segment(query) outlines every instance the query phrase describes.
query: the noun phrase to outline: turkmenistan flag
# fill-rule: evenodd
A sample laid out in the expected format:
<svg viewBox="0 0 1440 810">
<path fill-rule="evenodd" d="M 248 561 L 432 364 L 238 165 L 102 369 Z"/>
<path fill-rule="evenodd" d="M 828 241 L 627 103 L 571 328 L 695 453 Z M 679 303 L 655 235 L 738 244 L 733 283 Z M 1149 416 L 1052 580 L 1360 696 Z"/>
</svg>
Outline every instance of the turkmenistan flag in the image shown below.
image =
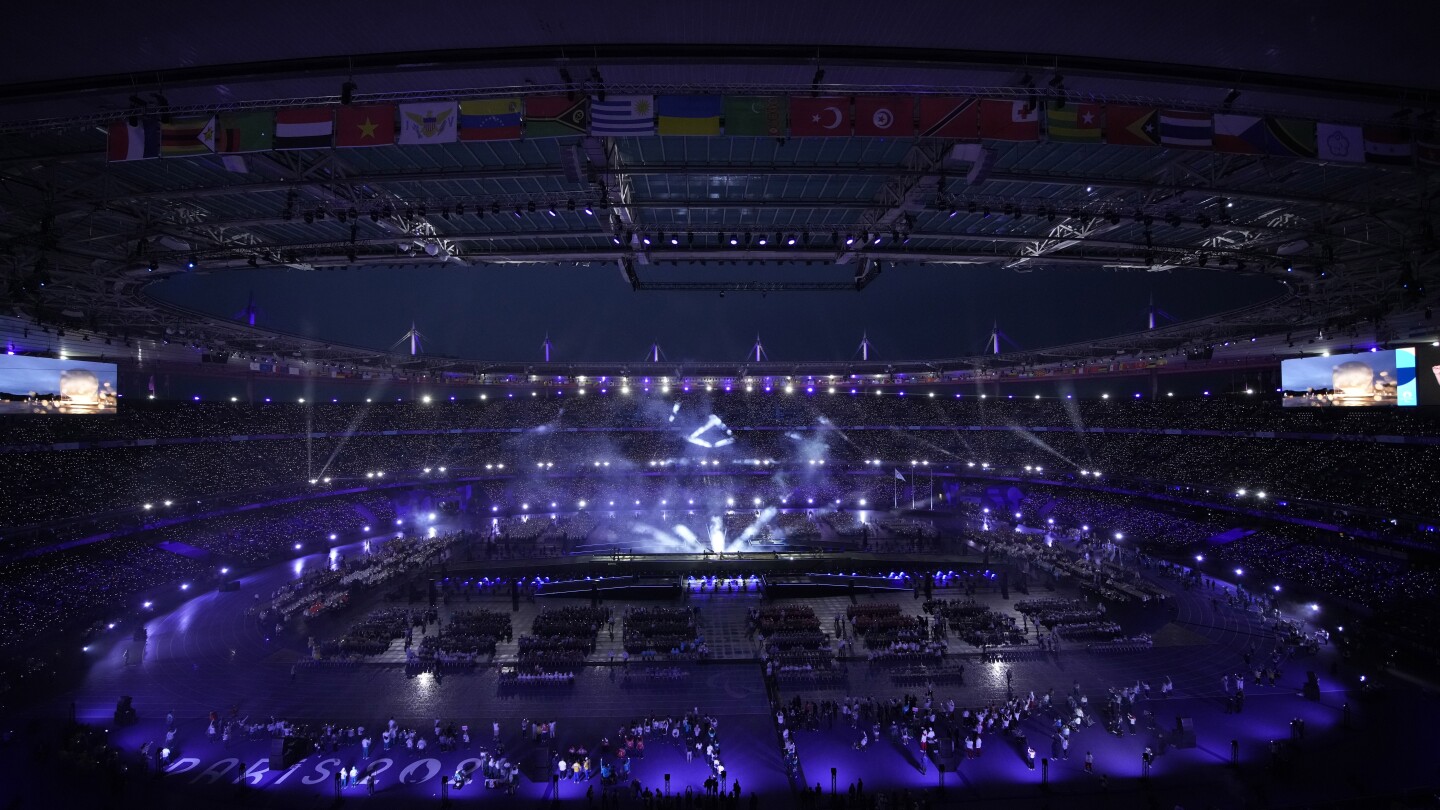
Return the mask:
<svg viewBox="0 0 1440 810">
<path fill-rule="evenodd" d="M 215 151 L 224 154 L 264 151 L 270 150 L 273 146 L 274 126 L 274 111 L 262 110 L 260 111 L 242 111 L 220 114 L 215 139 Z"/>
<path fill-rule="evenodd" d="M 1046 108 L 1047 139 L 1051 141 L 1070 142 L 1099 143 L 1101 139 L 1101 110 L 1099 104 L 1067 104 L 1061 107 L 1052 102 Z"/>
<path fill-rule="evenodd" d="M 215 116 L 180 118 L 161 124 L 161 156 L 180 156 L 202 154 L 209 154 L 214 151 L 216 124 Z"/>
<path fill-rule="evenodd" d="M 727 136 L 761 136 L 780 137 L 786 134 L 787 103 L 785 97 L 775 96 L 725 96 L 724 101 L 724 131 Z"/>
</svg>

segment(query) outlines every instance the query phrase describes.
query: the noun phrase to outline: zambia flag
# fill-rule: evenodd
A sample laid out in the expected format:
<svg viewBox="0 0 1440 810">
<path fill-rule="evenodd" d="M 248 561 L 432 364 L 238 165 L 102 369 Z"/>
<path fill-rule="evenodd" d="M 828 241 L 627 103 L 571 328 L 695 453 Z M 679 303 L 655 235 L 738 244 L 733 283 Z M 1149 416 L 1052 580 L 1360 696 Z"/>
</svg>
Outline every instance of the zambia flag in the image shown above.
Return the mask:
<svg viewBox="0 0 1440 810">
<path fill-rule="evenodd" d="M 215 138 L 215 152 L 225 154 L 265 151 L 272 149 L 274 132 L 274 113 L 267 110 L 226 113 L 219 116 L 217 131 Z"/>
<path fill-rule="evenodd" d="M 780 137 L 786 135 L 787 115 L 786 98 L 778 96 L 725 96 L 724 101 L 724 132 L 730 136 L 759 136 Z"/>
<path fill-rule="evenodd" d="M 1049 141 L 1070 142 L 1097 143 L 1101 142 L 1101 107 L 1097 104 L 1070 104 L 1060 107 L 1053 103 L 1046 106 L 1047 137 Z"/>
<path fill-rule="evenodd" d="M 572 101 L 565 96 L 526 97 L 524 104 L 525 137 L 532 138 L 579 136 L 589 134 L 589 121 L 588 97 L 578 97 Z"/>
</svg>

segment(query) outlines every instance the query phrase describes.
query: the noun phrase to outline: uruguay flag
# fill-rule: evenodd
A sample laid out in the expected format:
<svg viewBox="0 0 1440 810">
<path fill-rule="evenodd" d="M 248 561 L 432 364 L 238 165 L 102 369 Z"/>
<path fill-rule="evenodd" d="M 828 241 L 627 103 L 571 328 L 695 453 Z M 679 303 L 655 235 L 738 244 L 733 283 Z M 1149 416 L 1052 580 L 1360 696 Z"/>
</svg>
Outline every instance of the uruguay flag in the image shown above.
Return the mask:
<svg viewBox="0 0 1440 810">
<path fill-rule="evenodd" d="M 107 138 L 107 159 L 112 162 L 159 158 L 161 141 L 161 130 L 158 121 L 143 119 L 135 126 L 131 126 L 125 121 L 116 122 L 110 125 Z"/>
<path fill-rule="evenodd" d="M 591 134 L 598 136 L 641 136 L 654 135 L 656 131 L 654 99 L 649 95 L 609 96 L 603 101 L 596 97 L 591 98 L 590 114 Z"/>
</svg>

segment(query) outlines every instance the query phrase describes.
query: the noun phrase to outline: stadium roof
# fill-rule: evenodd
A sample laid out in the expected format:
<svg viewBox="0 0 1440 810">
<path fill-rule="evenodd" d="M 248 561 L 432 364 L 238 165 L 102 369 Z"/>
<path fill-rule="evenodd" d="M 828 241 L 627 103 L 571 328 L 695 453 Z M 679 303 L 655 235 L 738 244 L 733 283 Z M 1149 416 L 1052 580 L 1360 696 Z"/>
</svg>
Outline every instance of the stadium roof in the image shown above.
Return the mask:
<svg viewBox="0 0 1440 810">
<path fill-rule="evenodd" d="M 1101 16 L 1071 3 L 1041 3 L 1023 20 L 997 6 L 927 2 L 890 16 L 867 4 L 679 4 L 651 14 L 599 3 L 447 10 L 428 20 L 390 3 L 227 10 L 223 22 L 117 6 L 77 25 L 41 3 L 20 8 L 21 30 L 68 30 L 65 48 L 44 37 L 16 38 L 0 86 L 0 224 L 7 300 L 26 317 L 137 339 L 182 325 L 209 348 L 239 350 L 259 339 L 316 358 L 359 362 L 362 354 L 185 311 L 145 293 L 154 280 L 201 269 L 385 267 L 577 264 L 628 281 L 636 290 L 853 291 L 917 265 L 1124 271 L 1139 277 L 1180 267 L 1271 276 L 1282 282 L 1270 304 L 1149 333 L 989 362 L 1033 362 L 1092 353 L 1174 351 L 1232 337 L 1347 326 L 1419 313 L 1433 298 L 1423 282 L 1435 270 L 1434 168 L 1425 163 L 1440 79 L 1418 27 L 1387 13 L 1325 17 L 1325 5 L 1280 3 L 1161 17 L 1151 4 L 1121 4 Z M 141 132 L 229 113 L 552 96 L 579 101 L 629 96 L 779 96 L 793 117 L 776 135 L 532 137 L 416 145 L 315 148 L 107 161 L 107 130 L 129 118 Z M 1100 123 L 1133 108 L 1256 119 L 1250 154 L 1181 147 L 1181 136 L 1152 146 L 1056 140 L 1060 117 L 1094 115 L 1095 140 L 1116 140 Z M 990 127 L 957 137 L 922 137 L 927 115 L 916 97 L 1011 101 L 1035 119 L 1034 134 Z M 879 121 L 868 102 L 896 105 L 904 122 L 894 135 L 810 137 L 796 111 L 818 98 L 839 98 L 858 132 Z M 766 269 L 803 262 L 833 269 L 824 281 L 790 281 Z M 1354 142 L 1338 152 L 1316 135 L 1315 123 L 1337 122 Z M 754 268 L 749 281 L 709 273 L 723 262 Z M 1294 120 L 1313 142 L 1275 145 Z M 1383 153 L 1391 136 L 1405 154 Z"/>
</svg>

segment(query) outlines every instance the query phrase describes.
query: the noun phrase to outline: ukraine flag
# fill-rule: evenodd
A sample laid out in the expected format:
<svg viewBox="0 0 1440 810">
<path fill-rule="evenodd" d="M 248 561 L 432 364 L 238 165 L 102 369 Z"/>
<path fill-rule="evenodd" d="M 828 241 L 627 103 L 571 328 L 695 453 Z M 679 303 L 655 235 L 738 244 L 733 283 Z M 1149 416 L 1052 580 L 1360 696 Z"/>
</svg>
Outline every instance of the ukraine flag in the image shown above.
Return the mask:
<svg viewBox="0 0 1440 810">
<path fill-rule="evenodd" d="M 713 136 L 719 135 L 722 110 L 722 96 L 661 96 L 657 99 L 658 131 L 659 135 Z"/>
</svg>

